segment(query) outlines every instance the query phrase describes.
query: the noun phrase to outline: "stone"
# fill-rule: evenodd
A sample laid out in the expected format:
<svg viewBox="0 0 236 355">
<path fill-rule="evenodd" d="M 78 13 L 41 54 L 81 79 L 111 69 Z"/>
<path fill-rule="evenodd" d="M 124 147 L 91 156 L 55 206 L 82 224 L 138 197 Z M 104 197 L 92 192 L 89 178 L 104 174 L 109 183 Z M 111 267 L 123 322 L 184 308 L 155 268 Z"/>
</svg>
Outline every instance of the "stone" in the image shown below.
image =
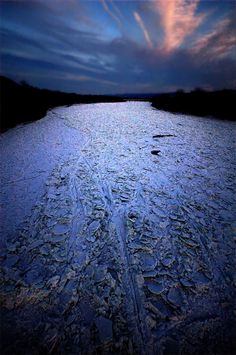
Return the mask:
<svg viewBox="0 0 236 355">
<path fill-rule="evenodd" d="M 97 267 L 99 268 L 95 269 L 95 274 L 94 278 L 95 282 L 100 282 L 104 281 L 105 277 L 106 277 L 107 269 L 108 268 L 101 268 Z"/>
<path fill-rule="evenodd" d="M 113 336 L 112 325 L 112 321 L 102 316 L 99 316 L 95 321 L 95 323 L 97 327 L 99 333 L 99 337 L 102 342 L 104 342 L 111 341 Z"/>
<path fill-rule="evenodd" d="M 146 278 L 152 278 L 156 277 L 157 273 L 157 271 L 155 270 L 149 270 L 151 271 L 147 271 L 143 273 L 143 277 Z"/>
<path fill-rule="evenodd" d="M 162 265 L 165 267 L 170 267 L 173 263 L 174 261 L 173 256 L 169 255 L 165 256 L 161 261 Z"/>
<path fill-rule="evenodd" d="M 183 297 L 181 293 L 181 290 L 177 286 L 175 287 L 171 287 L 168 292 L 167 297 L 168 301 L 177 307 L 182 305 L 183 301 Z"/>
<path fill-rule="evenodd" d="M 4 266 L 10 268 L 14 266 L 19 260 L 19 256 L 15 255 L 8 255 L 5 261 L 4 262 Z"/>
<path fill-rule="evenodd" d="M 59 243 L 65 241 L 65 239 L 68 237 L 65 235 L 58 235 L 53 237 L 49 240 L 53 243 Z"/>
<path fill-rule="evenodd" d="M 175 135 L 169 134 L 158 134 L 153 136 L 154 139 L 157 138 L 172 137 L 177 137 Z"/>
<path fill-rule="evenodd" d="M 34 269 L 29 270 L 26 275 L 25 278 L 26 283 L 30 285 L 38 284 L 39 283 L 43 282 L 43 280 L 40 270 L 36 268 L 32 268 Z"/>
<path fill-rule="evenodd" d="M 44 242 L 44 241 L 40 239 L 38 240 L 37 240 L 31 243 L 28 248 L 27 250 L 30 251 L 37 248 L 43 244 Z"/>
<path fill-rule="evenodd" d="M 151 316 L 147 316 L 146 318 L 146 322 L 147 326 L 151 329 L 155 328 L 157 323 Z"/>
<path fill-rule="evenodd" d="M 144 254 L 142 257 L 142 271 L 147 271 L 154 270 L 156 268 L 157 264 L 157 260 L 152 256 L 148 254 Z"/>
<path fill-rule="evenodd" d="M 180 278 L 180 282 L 182 286 L 187 287 L 193 287 L 194 286 L 194 282 L 193 282 L 190 280 L 186 278 Z"/>
<path fill-rule="evenodd" d="M 65 224 L 56 224 L 53 228 L 52 232 L 56 235 L 60 235 L 64 234 L 68 232 L 68 226 Z"/>
<path fill-rule="evenodd" d="M 166 319 L 166 316 L 156 307 L 150 302 L 148 302 L 145 304 L 145 308 L 150 311 L 153 315 L 155 315 L 156 318 L 162 319 Z"/>
<path fill-rule="evenodd" d="M 47 286 L 53 288 L 54 288 L 58 285 L 60 278 L 60 277 L 61 276 L 58 275 L 54 276 L 47 281 Z"/>
<path fill-rule="evenodd" d="M 152 294 L 159 295 L 164 291 L 164 287 L 162 283 L 149 282 L 144 284 L 146 285 L 148 289 Z"/>
<path fill-rule="evenodd" d="M 161 150 L 153 150 L 152 149 L 151 154 L 155 155 L 159 155 L 160 151 Z"/>
<path fill-rule="evenodd" d="M 92 235 L 90 235 L 86 237 L 86 240 L 93 243 L 96 241 L 96 237 Z"/>
<path fill-rule="evenodd" d="M 92 224 L 91 222 L 88 228 L 89 232 L 89 233 L 94 234 L 98 231 L 101 225 L 100 222 L 95 220 L 94 222 L 93 220 Z"/>
</svg>

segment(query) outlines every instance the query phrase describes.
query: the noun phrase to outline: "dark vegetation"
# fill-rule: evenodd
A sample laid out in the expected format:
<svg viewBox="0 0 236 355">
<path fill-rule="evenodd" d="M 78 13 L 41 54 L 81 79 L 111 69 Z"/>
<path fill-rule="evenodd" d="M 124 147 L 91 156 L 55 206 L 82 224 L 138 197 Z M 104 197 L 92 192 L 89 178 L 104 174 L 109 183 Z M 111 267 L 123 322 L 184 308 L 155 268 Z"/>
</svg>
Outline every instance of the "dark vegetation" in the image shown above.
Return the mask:
<svg viewBox="0 0 236 355">
<path fill-rule="evenodd" d="M 104 95 L 83 95 L 72 93 L 66 93 L 62 92 L 36 88 L 31 86 L 25 82 L 17 83 L 10 79 L 0 76 L 0 116 L 1 120 L 0 131 L 3 132 L 21 123 L 30 122 L 37 120 L 45 116 L 48 109 L 59 106 L 87 103 L 110 102 L 118 102 L 129 99 L 144 101 L 148 100 L 152 102 L 152 106 L 158 109 L 176 113 L 191 114 L 189 115 L 214 117 L 223 119 L 236 120 L 235 106 L 236 102 L 236 90 L 225 90 L 208 92 L 201 89 L 196 89 L 188 94 L 181 89 L 174 93 L 156 94 L 132 94 L 112 96 Z"/>
<path fill-rule="evenodd" d="M 109 102 L 113 102 L 122 101 L 122 98 L 112 96 L 96 95 L 82 95 L 71 93 L 66 93 L 58 91 L 54 91 L 43 89 L 39 89 L 31 86 L 24 82 L 19 84 L 5 77 L 0 76 L 0 103 L 1 133 L 21 123 L 29 122 L 37 120 L 45 116 L 48 109 L 58 106 L 86 103 Z"/>
<path fill-rule="evenodd" d="M 187 93 L 181 90 L 174 93 L 161 94 L 152 98 L 152 106 L 158 109 L 167 111 L 175 113 L 180 113 L 193 115 L 198 116 L 205 116 L 218 118 L 230 120 L 236 120 L 236 90 L 225 90 L 208 92 L 201 89 L 195 89 L 194 91 Z"/>
</svg>

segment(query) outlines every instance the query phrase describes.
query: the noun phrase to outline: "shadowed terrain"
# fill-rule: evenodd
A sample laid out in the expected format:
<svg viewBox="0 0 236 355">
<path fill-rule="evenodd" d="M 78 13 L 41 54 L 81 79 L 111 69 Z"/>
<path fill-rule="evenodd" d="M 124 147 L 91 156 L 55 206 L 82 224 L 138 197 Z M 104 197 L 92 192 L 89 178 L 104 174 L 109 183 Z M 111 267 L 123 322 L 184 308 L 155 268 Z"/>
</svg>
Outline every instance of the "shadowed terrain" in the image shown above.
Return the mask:
<svg viewBox="0 0 236 355">
<path fill-rule="evenodd" d="M 198 116 L 205 116 L 212 117 L 229 120 L 236 120 L 236 112 L 235 108 L 236 98 L 236 90 L 226 90 L 207 92 L 201 89 L 197 89 L 189 93 L 186 93 L 180 90 L 175 93 L 165 94 L 161 94 L 151 99 L 153 107 L 163 110 L 175 113 L 181 113 L 193 115 Z"/>
<path fill-rule="evenodd" d="M 1 131 L 3 132 L 21 123 L 30 122 L 37 120 L 45 116 L 48 109 L 58 106 L 67 105 L 78 103 L 114 102 L 122 101 L 121 98 L 105 95 L 82 95 L 71 93 L 66 93 L 62 92 L 36 88 L 31 86 L 24 82 L 19 84 L 8 78 L 0 76 L 0 103 Z"/>
<path fill-rule="evenodd" d="M 19 84 L 8 78 L 0 76 L 0 107 L 1 123 L 0 130 L 3 132 L 21 123 L 31 122 L 39 119 L 45 116 L 48 109 L 59 106 L 83 103 L 116 102 L 129 100 L 148 101 L 152 102 L 152 106 L 158 109 L 175 113 L 181 113 L 199 116 L 204 116 L 230 120 L 235 120 L 236 116 L 235 112 L 236 90 L 226 90 L 207 92 L 200 89 L 187 93 L 180 90 L 175 93 L 154 94 L 126 94 L 113 96 L 103 95 L 83 95 L 72 93 L 66 93 L 62 92 L 36 88 L 31 86 L 24 82 Z"/>
</svg>

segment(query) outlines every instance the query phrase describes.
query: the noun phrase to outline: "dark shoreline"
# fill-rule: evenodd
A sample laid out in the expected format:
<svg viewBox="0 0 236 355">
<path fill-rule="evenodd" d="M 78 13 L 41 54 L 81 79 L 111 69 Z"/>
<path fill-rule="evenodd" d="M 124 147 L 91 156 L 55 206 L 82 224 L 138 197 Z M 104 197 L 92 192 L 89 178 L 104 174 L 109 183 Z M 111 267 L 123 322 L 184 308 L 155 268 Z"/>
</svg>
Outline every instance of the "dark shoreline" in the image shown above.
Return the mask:
<svg viewBox="0 0 236 355">
<path fill-rule="evenodd" d="M 173 113 L 177 113 L 190 115 L 204 117 L 214 118 L 235 121 L 236 119 L 236 112 L 235 108 L 236 100 L 236 90 L 225 90 L 209 92 L 204 91 L 199 89 L 191 92 L 187 93 L 180 91 L 175 93 L 165 94 L 161 94 L 151 99 L 153 107 L 157 109 L 167 111 Z"/>
<path fill-rule="evenodd" d="M 19 84 L 8 78 L 0 76 L 0 96 L 1 100 L 0 107 L 0 115 L 1 121 L 0 128 L 0 132 L 4 132 L 14 127 L 19 124 L 33 122 L 44 117 L 48 110 L 60 106 L 69 106 L 75 104 L 103 103 L 112 102 L 123 102 L 128 100 L 149 101 L 155 109 L 161 110 L 173 113 L 177 113 L 203 117 L 207 117 L 235 121 L 236 119 L 235 105 L 236 101 L 236 90 L 225 90 L 208 92 L 201 89 L 197 89 L 187 93 L 181 90 L 173 93 L 153 94 L 142 94 L 106 95 L 85 95 L 35 88 L 23 82 Z"/>
<path fill-rule="evenodd" d="M 19 84 L 8 78 L 0 76 L 0 96 L 1 100 L 0 107 L 0 115 L 1 119 L 0 132 L 4 132 L 11 128 L 12 128 L 19 124 L 33 122 L 44 117 L 49 109 L 60 106 L 69 106 L 75 104 L 83 104 L 105 102 L 116 102 L 125 101 L 121 98 L 107 95 L 81 95 L 73 93 L 66 93 L 62 92 L 36 88 L 24 83 Z"/>
</svg>

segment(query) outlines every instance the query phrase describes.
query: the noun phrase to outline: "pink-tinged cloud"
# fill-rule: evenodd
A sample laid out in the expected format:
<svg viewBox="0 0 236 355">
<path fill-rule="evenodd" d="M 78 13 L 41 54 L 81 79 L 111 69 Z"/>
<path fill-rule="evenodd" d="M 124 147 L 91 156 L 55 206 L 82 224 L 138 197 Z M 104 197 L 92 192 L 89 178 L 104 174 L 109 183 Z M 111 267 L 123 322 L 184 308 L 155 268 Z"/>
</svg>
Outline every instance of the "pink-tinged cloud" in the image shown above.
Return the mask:
<svg viewBox="0 0 236 355">
<path fill-rule="evenodd" d="M 148 30 L 147 30 L 143 21 L 140 15 L 135 11 L 133 14 L 134 14 L 134 17 L 137 23 L 141 29 L 143 33 L 144 37 L 149 48 L 152 48 L 153 46 L 152 41 L 149 34 Z"/>
<path fill-rule="evenodd" d="M 192 47 L 190 52 L 194 55 L 198 55 L 202 60 L 213 60 L 221 58 L 226 56 L 235 49 L 236 54 L 236 34 L 233 27 L 231 29 L 232 23 L 230 19 L 224 19 L 219 21 L 212 30 L 196 40 Z"/>
<path fill-rule="evenodd" d="M 196 15 L 196 12 L 199 0 L 156 0 L 155 3 L 155 9 L 159 12 L 161 24 L 164 32 L 164 40 L 163 47 L 166 52 L 171 52 L 180 47 L 184 41 L 186 37 L 193 33 L 201 24 L 206 15 L 205 13 Z"/>
</svg>

